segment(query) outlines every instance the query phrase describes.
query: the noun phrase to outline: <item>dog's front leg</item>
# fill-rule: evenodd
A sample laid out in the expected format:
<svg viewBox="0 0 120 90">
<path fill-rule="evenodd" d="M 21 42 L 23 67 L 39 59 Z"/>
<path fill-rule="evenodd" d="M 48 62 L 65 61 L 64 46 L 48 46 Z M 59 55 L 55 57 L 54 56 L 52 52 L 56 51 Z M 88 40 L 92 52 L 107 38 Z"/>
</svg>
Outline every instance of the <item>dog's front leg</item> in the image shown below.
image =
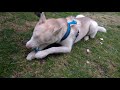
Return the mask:
<svg viewBox="0 0 120 90">
<path fill-rule="evenodd" d="M 53 47 L 46 49 L 42 51 L 40 51 L 35 54 L 35 58 L 40 59 L 44 58 L 45 57 L 50 54 L 59 53 L 69 53 L 71 51 L 73 44 L 73 39 L 69 38 L 68 39 L 62 42 L 61 43 L 62 46 L 58 47 Z"/>
<path fill-rule="evenodd" d="M 76 39 L 74 43 L 76 43 L 81 40 L 81 36 L 79 35 Z"/>
<path fill-rule="evenodd" d="M 54 47 L 41 51 L 40 51 L 35 54 L 35 58 L 40 59 L 41 59 L 45 57 L 50 54 L 57 53 L 69 53 L 71 50 L 71 48 L 63 46 L 59 47 Z"/>
<path fill-rule="evenodd" d="M 35 59 L 35 55 L 36 53 L 37 52 L 33 51 L 29 53 L 26 59 L 30 61 L 30 60 Z M 42 45 L 40 46 L 40 50 L 42 50 L 49 45 L 47 45 L 46 43 L 46 45 Z"/>
</svg>

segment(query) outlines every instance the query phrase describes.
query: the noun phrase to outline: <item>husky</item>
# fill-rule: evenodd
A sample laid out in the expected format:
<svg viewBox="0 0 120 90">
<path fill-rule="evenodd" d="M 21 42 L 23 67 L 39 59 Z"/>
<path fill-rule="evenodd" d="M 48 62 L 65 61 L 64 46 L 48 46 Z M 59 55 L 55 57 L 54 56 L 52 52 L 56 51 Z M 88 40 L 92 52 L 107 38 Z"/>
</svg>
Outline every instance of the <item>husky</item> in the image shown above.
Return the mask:
<svg viewBox="0 0 120 90">
<path fill-rule="evenodd" d="M 47 55 L 57 53 L 70 53 L 72 49 L 73 45 L 82 39 L 89 40 L 91 38 L 95 38 L 97 32 L 106 32 L 106 29 L 103 27 L 99 26 L 97 22 L 88 17 L 86 17 L 83 15 L 77 15 L 76 17 L 72 16 L 69 16 L 65 18 L 59 18 L 55 19 L 55 18 L 46 19 L 44 12 L 42 12 L 39 20 L 34 29 L 33 34 L 30 40 L 26 43 L 26 47 L 30 49 L 34 49 L 28 55 L 26 59 L 28 60 L 37 59 L 41 59 L 46 57 Z M 56 47 L 52 47 L 47 49 L 43 49 L 53 43 L 57 43 L 61 45 L 62 46 Z"/>
</svg>

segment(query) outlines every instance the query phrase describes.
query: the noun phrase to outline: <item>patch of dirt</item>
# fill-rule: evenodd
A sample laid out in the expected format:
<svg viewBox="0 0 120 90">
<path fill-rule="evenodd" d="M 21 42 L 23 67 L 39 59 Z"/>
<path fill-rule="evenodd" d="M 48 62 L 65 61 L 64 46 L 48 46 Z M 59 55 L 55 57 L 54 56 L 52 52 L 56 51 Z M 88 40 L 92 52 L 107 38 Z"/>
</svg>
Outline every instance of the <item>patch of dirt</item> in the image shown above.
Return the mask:
<svg viewBox="0 0 120 90">
<path fill-rule="evenodd" d="M 117 70 L 117 65 L 114 61 L 113 63 L 112 60 L 108 60 L 108 66 L 109 70 L 108 73 L 113 75 Z"/>
<path fill-rule="evenodd" d="M 19 32 L 24 31 L 28 31 L 32 28 L 34 28 L 37 22 L 30 22 L 26 21 L 24 25 L 20 25 L 10 22 L 8 22 L 2 25 L 2 23 L 1 25 L 0 23 L 1 29 L 10 28 L 8 29 L 13 29 L 17 31 L 21 31 Z"/>
<path fill-rule="evenodd" d="M 104 66 L 96 62 L 90 62 L 90 66 L 95 70 L 93 71 L 88 72 L 94 77 L 103 78 L 108 77 L 106 78 L 111 77 L 112 77 L 117 70 L 117 66 L 115 62 L 111 62 L 114 60 L 107 60 L 107 63 L 108 67 L 104 67 Z"/>
<path fill-rule="evenodd" d="M 93 71 L 88 72 L 94 77 L 102 78 L 107 77 L 109 76 L 106 76 L 107 71 L 108 73 L 108 68 L 103 67 L 103 66 L 96 62 L 90 62 L 90 66 L 95 70 Z"/>
<path fill-rule="evenodd" d="M 23 73 L 15 72 L 14 73 L 11 77 L 14 78 L 20 78 L 22 74 Z"/>
<path fill-rule="evenodd" d="M 36 27 L 34 26 L 38 23 L 36 22 L 30 22 L 26 21 L 25 24 L 27 27 Z"/>
<path fill-rule="evenodd" d="M 84 13 L 84 15 L 89 17 L 93 19 L 98 22 L 98 24 L 105 26 L 112 25 L 119 25 L 120 21 L 120 16 L 116 15 L 112 15 L 108 13 L 104 14 L 96 13 Z M 115 14 L 114 12 L 113 14 Z M 111 13 L 112 13 L 112 12 L 111 11 Z"/>
</svg>

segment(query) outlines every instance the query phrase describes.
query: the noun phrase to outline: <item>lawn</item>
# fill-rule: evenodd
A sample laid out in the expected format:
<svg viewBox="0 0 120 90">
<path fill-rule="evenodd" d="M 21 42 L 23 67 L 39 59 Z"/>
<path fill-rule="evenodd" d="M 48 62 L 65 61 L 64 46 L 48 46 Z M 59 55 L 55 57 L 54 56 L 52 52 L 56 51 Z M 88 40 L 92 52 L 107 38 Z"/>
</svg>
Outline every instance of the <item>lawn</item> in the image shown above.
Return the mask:
<svg viewBox="0 0 120 90">
<path fill-rule="evenodd" d="M 42 60 L 38 60 L 28 61 L 26 60 L 26 56 L 28 52 L 25 46 L 25 42 L 30 39 L 33 30 L 35 25 L 39 19 L 37 16 L 35 16 L 33 12 L 0 12 L 0 77 L 21 78 L 30 78 L 34 77 L 45 78 L 119 78 L 120 76 L 120 23 L 120 12 L 47 12 L 45 13 L 47 18 L 55 18 L 66 17 L 70 15 L 74 15 L 83 14 L 97 21 L 100 25 L 104 26 L 107 30 L 107 33 L 103 33 L 99 32 L 96 37 L 95 39 L 90 39 L 89 41 L 85 41 L 83 40 L 74 45 L 73 49 L 72 49 L 71 53 L 66 54 L 50 55 L 46 58 Z M 86 49 L 90 49 L 90 53 L 86 53 Z M 105 39 L 103 41 L 100 41 L 100 37 L 101 38 Z M 100 45 L 100 42 L 104 43 Z"/>
</svg>

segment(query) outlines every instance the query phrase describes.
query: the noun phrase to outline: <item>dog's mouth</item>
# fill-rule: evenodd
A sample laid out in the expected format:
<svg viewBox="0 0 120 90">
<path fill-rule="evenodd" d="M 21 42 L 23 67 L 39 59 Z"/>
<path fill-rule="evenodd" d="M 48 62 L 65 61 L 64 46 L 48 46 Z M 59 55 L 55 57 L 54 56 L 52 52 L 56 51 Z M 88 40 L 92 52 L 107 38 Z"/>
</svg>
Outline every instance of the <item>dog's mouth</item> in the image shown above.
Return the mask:
<svg viewBox="0 0 120 90">
<path fill-rule="evenodd" d="M 31 49 L 37 53 L 39 51 L 40 51 L 42 50 L 38 47 L 36 48 Z"/>
</svg>

